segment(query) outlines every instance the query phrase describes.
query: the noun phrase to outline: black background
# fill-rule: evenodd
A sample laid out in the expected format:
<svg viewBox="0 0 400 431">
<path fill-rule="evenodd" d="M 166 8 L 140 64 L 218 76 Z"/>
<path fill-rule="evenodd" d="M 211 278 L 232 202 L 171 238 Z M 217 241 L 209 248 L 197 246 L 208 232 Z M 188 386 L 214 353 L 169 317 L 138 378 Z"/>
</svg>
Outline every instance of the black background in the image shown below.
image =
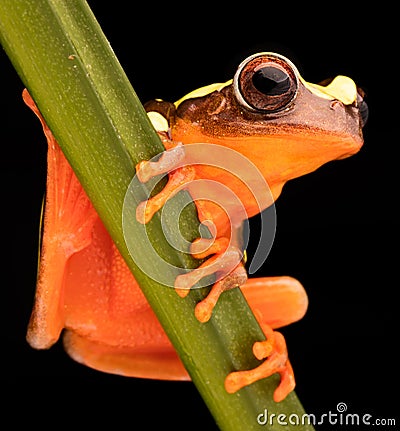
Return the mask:
<svg viewBox="0 0 400 431">
<path fill-rule="evenodd" d="M 288 183 L 276 205 L 278 225 L 275 241 L 268 259 L 257 275 L 290 275 L 299 279 L 307 290 L 310 302 L 308 313 L 303 320 L 284 329 L 297 381 L 296 391 L 307 412 L 317 414 L 335 412 L 339 401 L 347 404 L 349 413 L 370 414 L 375 418 L 395 418 L 398 412 L 394 394 L 398 379 L 396 300 L 398 253 L 396 200 L 397 158 L 394 151 L 399 142 L 396 121 L 398 74 L 394 66 L 396 51 L 388 11 L 349 10 L 338 5 L 325 10 L 306 11 L 287 5 L 276 7 L 249 3 L 217 9 L 203 4 L 180 6 L 168 4 L 132 10 L 129 2 L 115 0 L 111 3 L 93 1 L 89 3 L 142 102 L 157 97 L 173 101 L 199 86 L 231 79 L 240 60 L 257 51 L 274 51 L 286 55 L 295 63 L 306 80 L 313 82 L 341 74 L 352 77 L 367 93 L 370 116 L 365 132 L 365 144 L 360 153 L 348 159 L 327 164 L 314 173 Z M 39 213 L 45 185 L 46 161 L 46 143 L 38 121 L 21 100 L 23 85 L 5 54 L 0 52 L 2 196 L 3 265 L 1 289 L 1 357 L 0 390 L 6 397 L 0 408 L 5 411 L 8 405 L 19 405 L 24 411 L 33 405 L 37 409 L 31 423 L 49 422 L 48 411 L 55 413 L 55 423 L 102 422 L 109 419 L 130 429 L 156 429 L 169 425 L 174 429 L 218 429 L 192 383 L 156 382 L 104 374 L 77 364 L 68 357 L 59 343 L 47 351 L 35 351 L 25 342 L 25 332 L 33 301 L 37 259 Z M 257 220 L 251 220 L 251 236 L 257 245 Z M 336 429 L 330 425 L 317 429 Z"/>
</svg>

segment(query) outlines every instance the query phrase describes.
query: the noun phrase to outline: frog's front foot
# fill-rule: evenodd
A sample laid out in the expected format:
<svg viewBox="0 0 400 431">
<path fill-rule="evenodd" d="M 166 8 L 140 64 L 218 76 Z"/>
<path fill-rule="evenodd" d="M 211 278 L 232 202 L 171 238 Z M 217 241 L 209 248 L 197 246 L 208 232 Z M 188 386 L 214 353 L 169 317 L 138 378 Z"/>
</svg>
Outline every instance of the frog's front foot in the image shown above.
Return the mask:
<svg viewBox="0 0 400 431">
<path fill-rule="evenodd" d="M 146 182 L 157 175 L 169 173 L 169 179 L 166 185 L 160 193 L 153 197 L 140 203 L 137 208 L 136 213 L 136 217 L 139 222 L 143 224 L 148 223 L 156 212 L 164 205 L 166 201 L 172 197 L 183 187 L 194 179 L 194 169 L 190 166 L 178 166 L 185 155 L 182 143 L 173 143 L 161 133 L 159 133 L 163 142 L 169 149 L 163 152 L 159 160 L 154 162 L 152 161 L 142 161 L 136 167 L 137 176 L 140 182 Z"/>
<path fill-rule="evenodd" d="M 232 288 L 241 286 L 247 281 L 247 274 L 241 262 L 244 253 L 238 248 L 230 244 L 228 239 L 224 237 L 210 239 L 200 238 L 194 241 L 191 246 L 191 254 L 198 259 L 209 257 L 206 261 L 197 268 L 176 278 L 174 287 L 179 296 L 185 297 L 193 286 L 206 276 L 215 275 L 217 280 L 206 297 L 196 305 L 195 314 L 198 320 L 202 322 L 208 321 L 221 293 Z M 182 144 L 176 144 L 160 134 L 167 149 L 157 162 L 143 161 L 136 166 L 138 181 L 145 182 L 158 175 L 168 172 L 169 178 L 167 183 L 162 191 L 153 197 L 140 203 L 136 211 L 136 217 L 139 222 L 145 224 L 150 221 L 154 214 L 174 195 L 195 179 L 194 167 L 181 163 L 185 156 Z"/>
<path fill-rule="evenodd" d="M 225 378 L 225 388 L 228 393 L 233 393 L 244 387 L 261 379 L 271 376 L 272 374 L 279 373 L 281 378 L 280 383 L 274 392 L 274 401 L 277 402 L 281 401 L 294 389 L 295 385 L 294 373 L 288 358 L 288 354 L 285 339 L 281 333 L 273 330 L 268 324 L 261 324 L 262 328 L 267 338 L 266 341 L 256 342 L 253 346 L 253 354 L 260 360 L 265 359 L 265 361 L 256 368 L 249 370 L 232 372 Z"/>
<path fill-rule="evenodd" d="M 199 280 L 208 275 L 215 274 L 219 280 L 214 283 L 210 291 L 206 297 L 195 306 L 195 316 L 201 322 L 207 322 L 211 317 L 214 308 L 221 294 L 227 290 L 244 285 L 247 279 L 247 273 L 241 262 L 241 254 L 240 250 L 233 246 L 229 246 L 224 252 L 218 252 L 206 261 L 199 267 L 188 273 L 178 276 L 175 282 L 175 287 L 178 293 L 181 297 L 185 297 L 188 293 L 190 288 L 194 286 Z M 221 243 L 218 239 L 215 242 L 216 248 L 219 248 L 224 239 L 221 239 Z"/>
</svg>

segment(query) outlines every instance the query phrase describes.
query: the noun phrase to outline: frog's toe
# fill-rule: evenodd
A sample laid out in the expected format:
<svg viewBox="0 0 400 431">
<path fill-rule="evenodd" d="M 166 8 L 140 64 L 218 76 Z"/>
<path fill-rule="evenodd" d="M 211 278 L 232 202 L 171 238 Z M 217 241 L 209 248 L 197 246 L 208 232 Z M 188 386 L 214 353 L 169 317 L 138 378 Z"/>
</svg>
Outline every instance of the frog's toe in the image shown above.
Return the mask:
<svg viewBox="0 0 400 431">
<path fill-rule="evenodd" d="M 286 396 L 294 390 L 295 386 L 295 379 L 293 369 L 289 360 L 287 360 L 285 366 L 279 373 L 281 377 L 280 383 L 274 392 L 274 401 L 278 402 L 284 400 Z"/>
<path fill-rule="evenodd" d="M 268 358 L 257 367 L 251 370 L 237 371 L 230 373 L 225 380 L 225 388 L 228 393 L 234 393 L 244 387 L 261 379 L 266 378 L 278 372 L 281 377 L 280 383 L 274 392 L 274 402 L 282 401 L 295 387 L 295 382 L 293 370 L 289 361 L 285 339 L 282 334 L 273 330 L 269 327 L 263 324 L 263 328 L 268 340 L 254 343 L 253 352 L 258 359 Z"/>
<path fill-rule="evenodd" d="M 195 314 L 199 321 L 205 322 L 210 319 L 213 309 L 219 298 L 223 292 L 232 288 L 241 286 L 247 281 L 247 273 L 241 262 L 242 254 L 240 250 L 233 246 L 228 246 L 225 252 L 216 254 L 207 260 L 197 268 L 187 273 L 180 275 L 176 278 L 174 287 L 179 296 L 184 297 L 189 293 L 190 289 L 194 287 L 200 280 L 207 276 L 216 275 L 217 279 L 206 298 L 196 305 Z"/>
<path fill-rule="evenodd" d="M 144 183 L 148 181 L 152 178 L 162 174 L 168 173 L 180 166 L 181 166 L 185 156 L 185 152 L 182 143 L 178 142 L 176 143 L 167 139 L 162 139 L 163 144 L 167 149 L 163 152 L 158 160 L 154 161 L 143 160 L 136 165 L 136 174 L 140 182 Z M 161 138 L 164 135 L 159 134 Z"/>
<path fill-rule="evenodd" d="M 242 285 L 246 282 L 247 278 L 247 274 L 245 268 L 240 264 L 231 274 L 215 283 L 206 297 L 196 305 L 195 310 L 195 315 L 198 320 L 203 323 L 207 322 L 211 318 L 213 310 L 221 294 L 225 291 Z"/>
<path fill-rule="evenodd" d="M 193 181 L 195 173 L 193 167 L 189 166 L 185 166 L 176 169 L 169 174 L 169 178 L 167 183 L 160 193 L 151 198 L 140 203 L 136 210 L 136 218 L 139 223 L 145 224 L 149 222 L 155 213 L 163 207 L 166 202 L 181 190 L 189 183 Z"/>
<path fill-rule="evenodd" d="M 193 166 L 184 163 L 185 153 L 182 143 L 172 141 L 166 137 L 165 133 L 159 132 L 160 137 L 166 150 L 162 152 L 160 157 L 156 160 L 146 160 L 139 162 L 136 166 L 136 177 L 142 184 L 153 178 L 163 174 L 168 174 L 169 178 L 167 183 L 162 191 L 153 197 L 140 203 L 137 208 L 136 213 L 136 218 L 139 223 L 144 224 L 148 223 L 156 212 L 164 205 L 166 201 L 172 197 L 189 183 L 194 180 L 195 172 Z"/>
</svg>

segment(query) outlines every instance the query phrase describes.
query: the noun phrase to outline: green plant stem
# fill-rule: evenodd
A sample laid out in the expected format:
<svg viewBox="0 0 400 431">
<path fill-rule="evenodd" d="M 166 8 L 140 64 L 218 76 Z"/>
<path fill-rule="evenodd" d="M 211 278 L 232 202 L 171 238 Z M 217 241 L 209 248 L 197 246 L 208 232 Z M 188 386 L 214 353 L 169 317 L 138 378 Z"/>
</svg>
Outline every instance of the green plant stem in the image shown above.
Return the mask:
<svg viewBox="0 0 400 431">
<path fill-rule="evenodd" d="M 204 399 L 220 428 L 224 430 L 252 430 L 266 427 L 257 423 L 257 416 L 267 408 L 269 414 L 303 415 L 304 411 L 294 392 L 278 405 L 272 401 L 272 394 L 278 382 L 277 376 L 262 380 L 232 395 L 227 394 L 222 383 L 231 370 L 252 368 L 259 363 L 252 355 L 251 348 L 254 342 L 264 337 L 240 290 L 236 289 L 223 295 L 210 322 L 201 325 L 195 318 L 193 312 L 195 304 L 205 293 L 201 290 L 192 291 L 186 299 L 181 299 L 173 290 L 157 283 L 140 271 L 131 257 L 125 243 L 122 222 L 122 214 L 125 195 L 135 171 L 134 166 L 141 160 L 150 158 L 164 149 L 137 97 L 86 2 L 82 0 L 1 0 L 0 5 L 0 34 L 1 42 L 23 83 L 27 87 L 117 246 L 140 285 L 145 295 L 179 354 L 193 381 Z M 165 241 L 159 218 L 155 217 L 146 230 L 147 235 L 159 244 L 161 252 L 174 262 L 192 267 L 196 264 L 189 256 L 175 251 Z M 186 209 L 181 228 L 187 237 L 195 238 L 197 233 L 197 218 L 193 207 Z M 132 222 L 128 231 L 141 243 L 143 233 L 136 222 Z M 132 209 L 144 197 L 131 196 Z M 270 429 L 288 429 L 275 421 Z M 177 209 L 182 196 L 177 195 Z M 307 424 L 300 429 L 313 429 Z M 145 242 L 142 254 L 146 254 Z"/>
</svg>

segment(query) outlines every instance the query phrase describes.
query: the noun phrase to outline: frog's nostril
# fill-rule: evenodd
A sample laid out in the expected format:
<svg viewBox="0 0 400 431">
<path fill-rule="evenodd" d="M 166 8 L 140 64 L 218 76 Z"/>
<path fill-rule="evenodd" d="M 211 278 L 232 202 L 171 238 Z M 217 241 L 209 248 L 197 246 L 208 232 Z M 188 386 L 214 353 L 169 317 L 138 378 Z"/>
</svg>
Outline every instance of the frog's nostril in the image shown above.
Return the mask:
<svg viewBox="0 0 400 431">
<path fill-rule="evenodd" d="M 367 104 L 364 99 L 365 97 L 365 93 L 361 88 L 357 88 L 357 106 L 359 110 L 360 119 L 361 123 L 361 127 L 364 127 L 367 122 L 369 115 L 369 109 Z"/>
</svg>

